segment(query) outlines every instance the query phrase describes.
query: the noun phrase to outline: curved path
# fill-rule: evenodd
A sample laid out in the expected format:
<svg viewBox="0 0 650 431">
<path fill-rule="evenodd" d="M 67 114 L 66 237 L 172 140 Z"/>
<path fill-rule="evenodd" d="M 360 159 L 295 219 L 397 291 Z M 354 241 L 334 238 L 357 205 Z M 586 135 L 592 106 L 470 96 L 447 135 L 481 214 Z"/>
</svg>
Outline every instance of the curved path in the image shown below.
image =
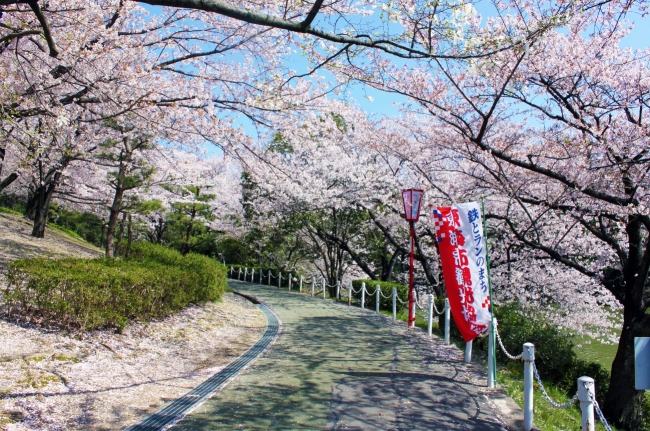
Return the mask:
<svg viewBox="0 0 650 431">
<path fill-rule="evenodd" d="M 404 324 L 370 311 L 270 287 L 234 281 L 228 281 L 234 290 L 259 299 L 276 313 L 282 324 L 280 337 L 270 349 L 224 389 L 199 407 L 175 426 L 173 430 L 248 430 L 252 429 L 311 430 L 487 430 L 519 429 L 523 414 L 502 391 L 486 389 L 485 375 L 480 366 L 462 364 L 462 353 L 457 348 L 445 345 L 436 337 L 430 338 L 421 330 L 408 330 Z"/>
</svg>

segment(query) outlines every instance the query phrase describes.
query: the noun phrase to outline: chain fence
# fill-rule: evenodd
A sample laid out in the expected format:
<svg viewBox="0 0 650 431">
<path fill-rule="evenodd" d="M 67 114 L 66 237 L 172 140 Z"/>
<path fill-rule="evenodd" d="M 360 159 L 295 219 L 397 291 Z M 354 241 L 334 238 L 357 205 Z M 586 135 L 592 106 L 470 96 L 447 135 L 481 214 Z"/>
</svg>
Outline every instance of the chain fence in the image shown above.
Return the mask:
<svg viewBox="0 0 650 431">
<path fill-rule="evenodd" d="M 496 319 L 493 320 L 492 331 L 485 331 L 478 337 L 482 338 L 487 337 L 490 333 L 494 333 L 496 342 L 503 353 L 509 360 L 529 362 L 532 369 L 532 377 L 536 382 L 543 397 L 553 408 L 565 409 L 579 402 L 590 402 L 603 425 L 607 431 L 612 431 L 595 398 L 593 391 L 589 390 L 583 381 L 590 400 L 580 400 L 579 390 L 570 400 L 564 403 L 555 402 L 548 393 L 538 372 L 534 359 L 534 355 L 528 350 L 528 360 L 524 358 L 525 350 L 516 355 L 511 354 L 506 348 L 497 327 Z M 388 299 L 393 298 L 393 313 L 395 313 L 395 304 L 409 305 L 408 299 L 402 300 L 395 290 L 390 294 L 385 294 L 379 285 L 375 285 L 375 289 L 371 292 L 363 282 L 360 289 L 355 289 L 352 283 L 347 287 L 338 282 L 331 284 L 327 283 L 324 277 L 321 277 L 320 289 L 316 292 L 314 288 L 318 279 L 313 273 L 307 278 L 300 277 L 300 287 L 304 283 L 311 283 L 311 296 L 323 295 L 324 299 L 329 288 L 337 287 L 337 295 L 335 299 L 340 299 L 340 291 L 348 291 L 350 302 L 352 294 L 360 294 L 362 302 L 368 296 L 376 296 Z M 276 277 L 270 269 L 265 277 L 264 271 L 260 269 L 260 284 L 263 278 L 274 279 L 279 279 L 278 287 L 283 279 L 290 279 L 290 283 L 299 281 L 290 275 L 284 278 L 280 271 Z M 427 306 L 415 290 L 415 307 L 425 311 Z M 432 308 L 437 315 L 441 315 L 447 311 L 448 301 L 442 311 L 435 306 L 435 297 L 431 295 Z M 528 412 L 524 411 L 526 424 L 526 415 L 530 415 L 530 422 L 532 430 L 532 411 Z M 239 268 L 237 274 L 237 278 L 241 279 L 243 269 Z M 255 280 L 255 271 L 251 269 L 251 282 Z M 248 267 L 243 270 L 244 282 L 248 273 Z M 232 266 L 229 274 L 233 279 L 234 268 Z M 529 394 L 532 400 L 532 385 Z M 524 349 L 528 347 L 533 348 L 533 346 L 526 344 Z M 431 312 L 427 318 L 432 319 Z M 360 304 L 363 309 L 365 304 Z M 446 321 L 447 326 L 450 323 Z"/>
</svg>

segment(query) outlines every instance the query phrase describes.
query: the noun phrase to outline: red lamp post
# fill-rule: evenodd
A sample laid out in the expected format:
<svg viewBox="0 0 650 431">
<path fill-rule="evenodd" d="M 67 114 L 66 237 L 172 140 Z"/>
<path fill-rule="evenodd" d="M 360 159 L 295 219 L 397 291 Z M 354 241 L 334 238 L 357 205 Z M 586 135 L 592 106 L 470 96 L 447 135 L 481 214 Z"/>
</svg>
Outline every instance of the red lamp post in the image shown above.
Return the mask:
<svg viewBox="0 0 650 431">
<path fill-rule="evenodd" d="M 415 302 L 416 302 L 414 290 L 414 256 L 415 234 L 414 225 L 419 219 L 421 205 L 424 192 L 423 190 L 415 189 L 406 189 L 402 191 L 402 196 L 406 220 L 409 222 L 410 228 L 411 243 L 409 277 L 409 308 L 408 327 L 414 327 L 415 323 Z"/>
</svg>

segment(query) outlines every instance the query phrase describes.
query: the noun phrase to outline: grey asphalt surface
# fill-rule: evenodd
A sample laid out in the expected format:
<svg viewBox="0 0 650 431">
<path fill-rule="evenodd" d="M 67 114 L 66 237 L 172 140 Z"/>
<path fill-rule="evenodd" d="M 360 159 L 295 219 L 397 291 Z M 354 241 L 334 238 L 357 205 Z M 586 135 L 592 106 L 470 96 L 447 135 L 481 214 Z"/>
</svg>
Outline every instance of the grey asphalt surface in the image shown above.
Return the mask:
<svg viewBox="0 0 650 431">
<path fill-rule="evenodd" d="M 271 287 L 230 280 L 229 284 L 234 290 L 255 297 L 271 308 L 282 322 L 281 333 L 275 344 L 232 382 L 176 425 L 173 430 L 483 430 L 519 429 L 524 414 L 501 390 L 487 389 L 485 373 L 480 365 L 464 365 L 462 352 L 454 346 L 447 346 L 437 337 L 430 338 L 420 329 L 408 329 L 405 324 L 370 311 Z"/>
</svg>

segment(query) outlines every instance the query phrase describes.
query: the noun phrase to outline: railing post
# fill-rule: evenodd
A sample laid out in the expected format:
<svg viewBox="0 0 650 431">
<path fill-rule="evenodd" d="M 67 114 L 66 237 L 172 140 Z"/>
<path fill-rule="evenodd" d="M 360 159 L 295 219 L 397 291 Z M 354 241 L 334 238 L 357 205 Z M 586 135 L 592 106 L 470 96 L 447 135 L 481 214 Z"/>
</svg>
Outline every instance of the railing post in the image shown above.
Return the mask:
<svg viewBox="0 0 650 431">
<path fill-rule="evenodd" d="M 397 290 L 394 286 L 392 289 L 392 309 L 393 319 L 396 320 L 397 299 Z"/>
<path fill-rule="evenodd" d="M 433 315 L 434 303 L 434 296 L 433 294 L 429 294 L 429 300 L 428 321 L 428 325 L 427 327 L 429 336 L 432 336 Z"/>
<path fill-rule="evenodd" d="M 495 378 L 495 353 L 495 349 L 494 340 L 495 336 L 494 329 L 496 325 L 496 318 L 492 318 L 491 323 L 488 328 L 488 388 L 494 388 L 496 379 Z"/>
<path fill-rule="evenodd" d="M 365 307 L 365 282 L 362 282 L 361 289 L 361 308 L 364 309 Z"/>
<path fill-rule="evenodd" d="M 466 343 L 466 347 L 465 354 L 464 362 L 468 364 L 471 363 L 472 351 L 473 341 L 470 341 Z"/>
<path fill-rule="evenodd" d="M 416 318 L 416 304 L 417 300 L 416 291 L 417 290 L 413 289 L 412 293 L 415 299 L 411 302 L 409 304 L 411 308 L 411 317 L 412 315 L 415 320 Z M 413 321 L 413 328 L 415 325 L 415 321 Z"/>
<path fill-rule="evenodd" d="M 315 294 L 315 278 L 312 274 L 311 294 L 312 298 Z"/>
<path fill-rule="evenodd" d="M 450 344 L 450 306 L 449 301 L 446 297 L 445 302 L 445 344 L 448 345 Z"/>
<path fill-rule="evenodd" d="M 300 279 L 299 292 L 300 293 L 302 293 L 303 280 L 303 276 L 301 275 Z"/>
<path fill-rule="evenodd" d="M 263 271 L 261 267 L 260 270 L 259 284 L 262 285 L 263 281 L 262 278 L 263 280 Z"/>
<path fill-rule="evenodd" d="M 523 348 L 524 374 L 524 431 L 530 431 L 533 426 L 533 377 L 534 349 L 534 345 L 531 343 L 524 343 Z"/>
<path fill-rule="evenodd" d="M 271 278 L 272 270 L 269 269 L 268 277 L 268 281 L 267 285 L 269 285 L 270 287 L 271 283 Z"/>
<path fill-rule="evenodd" d="M 289 279 L 288 290 L 291 291 L 292 287 L 292 273 L 289 274 Z"/>
<path fill-rule="evenodd" d="M 231 265 L 230 275 L 232 279 L 232 275 L 234 271 L 234 267 L 232 266 Z"/>
<path fill-rule="evenodd" d="M 348 291 L 348 305 L 351 306 L 352 292 L 353 284 L 351 280 L 350 285 Z"/>
<path fill-rule="evenodd" d="M 578 389 L 578 398 L 580 402 L 580 406 L 582 415 L 581 420 L 581 431 L 595 431 L 595 423 L 593 399 L 595 399 L 595 390 L 593 378 L 584 376 L 579 378 L 577 383 Z"/>
<path fill-rule="evenodd" d="M 326 299 L 326 281 L 324 277 L 323 277 L 322 281 L 323 293 L 323 299 Z"/>
<path fill-rule="evenodd" d="M 278 288 L 281 288 L 282 274 L 283 273 L 279 272 L 278 279 Z"/>
<path fill-rule="evenodd" d="M 240 267 L 239 269 L 238 276 L 238 280 L 241 280 L 241 275 L 242 271 Z"/>
<path fill-rule="evenodd" d="M 381 290 L 379 285 L 376 285 L 376 312 L 379 313 L 380 309 Z"/>
<path fill-rule="evenodd" d="M 340 281 L 341 280 L 337 281 L 336 294 L 336 298 L 338 302 L 340 299 L 340 291 L 341 285 Z"/>
</svg>

